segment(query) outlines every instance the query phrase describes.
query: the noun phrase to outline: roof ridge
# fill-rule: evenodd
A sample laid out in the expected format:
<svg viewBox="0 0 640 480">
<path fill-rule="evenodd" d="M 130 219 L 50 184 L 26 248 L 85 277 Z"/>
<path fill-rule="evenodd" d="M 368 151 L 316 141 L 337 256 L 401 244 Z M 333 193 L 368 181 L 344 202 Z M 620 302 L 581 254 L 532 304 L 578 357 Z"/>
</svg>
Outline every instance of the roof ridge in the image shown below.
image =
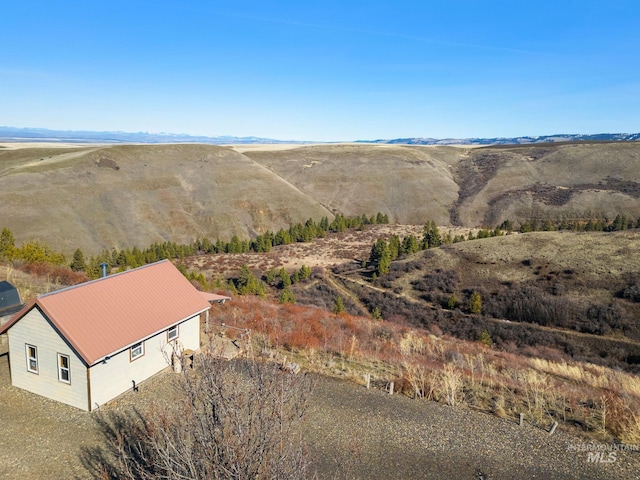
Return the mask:
<svg viewBox="0 0 640 480">
<path fill-rule="evenodd" d="M 117 277 L 121 275 L 144 269 L 144 268 L 159 264 L 163 262 L 169 262 L 169 259 L 163 259 L 158 261 L 140 266 L 135 268 L 126 270 L 102 277 L 84 282 L 74 285 L 69 286 L 56 290 L 49 292 L 44 293 L 37 296 L 38 299 L 61 293 L 91 284 L 105 280 Z"/>
</svg>

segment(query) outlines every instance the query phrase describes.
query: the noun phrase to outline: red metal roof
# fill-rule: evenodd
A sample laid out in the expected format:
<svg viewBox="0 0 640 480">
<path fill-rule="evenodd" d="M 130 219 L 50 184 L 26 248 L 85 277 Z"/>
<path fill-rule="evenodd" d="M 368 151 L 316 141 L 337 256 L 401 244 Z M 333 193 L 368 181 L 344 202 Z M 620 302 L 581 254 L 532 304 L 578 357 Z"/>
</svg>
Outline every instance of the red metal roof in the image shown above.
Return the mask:
<svg viewBox="0 0 640 480">
<path fill-rule="evenodd" d="M 35 301 L 30 303 L 0 329 L 0 334 L 6 331 L 36 305 L 89 366 L 98 361 L 169 327 L 210 308 L 210 304 L 202 295 L 177 269 L 169 260 L 159 262 L 39 296 Z"/>
</svg>

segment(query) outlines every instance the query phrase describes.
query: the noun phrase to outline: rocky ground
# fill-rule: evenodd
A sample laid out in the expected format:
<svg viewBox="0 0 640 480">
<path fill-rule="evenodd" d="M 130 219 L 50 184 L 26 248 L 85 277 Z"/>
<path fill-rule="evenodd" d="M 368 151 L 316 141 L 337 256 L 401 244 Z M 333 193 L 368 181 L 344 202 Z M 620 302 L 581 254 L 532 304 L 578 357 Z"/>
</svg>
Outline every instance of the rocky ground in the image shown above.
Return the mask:
<svg viewBox="0 0 640 480">
<path fill-rule="evenodd" d="M 552 434 L 527 424 L 521 427 L 515 421 L 497 418 L 463 408 L 450 407 L 432 402 L 419 401 L 321 376 L 314 393 L 308 417 L 307 440 L 319 478 L 362 479 L 428 478 L 433 479 L 501 479 L 524 478 L 559 479 L 640 479 L 640 452 L 618 451 L 612 463 L 589 461 L 588 453 L 582 450 L 587 442 L 559 430 Z M 7 355 L 0 355 L 0 478 L 67 479 L 92 478 L 83 453 L 100 444 L 102 437 L 93 415 L 12 387 L 9 380 Z M 127 394 L 104 408 L 125 410 L 162 396 L 168 385 L 168 371 L 142 384 L 138 393 Z M 607 451 L 602 459 L 609 459 Z"/>
</svg>

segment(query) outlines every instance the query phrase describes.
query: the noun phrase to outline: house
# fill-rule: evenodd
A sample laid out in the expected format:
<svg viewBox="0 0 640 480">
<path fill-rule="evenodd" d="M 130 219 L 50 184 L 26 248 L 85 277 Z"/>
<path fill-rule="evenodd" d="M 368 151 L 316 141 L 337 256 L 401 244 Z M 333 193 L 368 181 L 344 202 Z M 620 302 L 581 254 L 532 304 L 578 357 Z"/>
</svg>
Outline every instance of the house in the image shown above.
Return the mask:
<svg viewBox="0 0 640 480">
<path fill-rule="evenodd" d="M 209 298 L 196 289 L 171 262 L 165 260 L 42 295 L 27 304 L 8 322 L 0 328 L 0 334 L 8 333 L 11 381 L 14 386 L 89 411 L 115 398 L 151 376 L 168 367 L 174 351 L 198 350 L 200 346 L 200 316 L 207 317 L 210 306 Z"/>
</svg>

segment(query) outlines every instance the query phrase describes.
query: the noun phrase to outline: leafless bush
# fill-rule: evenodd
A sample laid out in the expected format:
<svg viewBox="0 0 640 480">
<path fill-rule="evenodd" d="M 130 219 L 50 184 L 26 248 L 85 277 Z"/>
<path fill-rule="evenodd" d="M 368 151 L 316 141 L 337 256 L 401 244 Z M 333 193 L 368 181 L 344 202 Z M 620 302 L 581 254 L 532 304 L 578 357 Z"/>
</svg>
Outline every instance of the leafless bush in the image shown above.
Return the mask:
<svg viewBox="0 0 640 480">
<path fill-rule="evenodd" d="M 175 379 L 176 397 L 172 402 L 156 403 L 149 408 L 126 414 L 114 412 L 102 413 L 99 418 L 109 451 L 89 452 L 88 457 L 96 478 L 155 479 L 293 479 L 310 478 L 309 465 L 300 429 L 313 383 L 308 377 L 283 372 L 274 364 L 227 362 L 209 353 L 197 356 L 195 369 L 187 369 Z"/>
</svg>

